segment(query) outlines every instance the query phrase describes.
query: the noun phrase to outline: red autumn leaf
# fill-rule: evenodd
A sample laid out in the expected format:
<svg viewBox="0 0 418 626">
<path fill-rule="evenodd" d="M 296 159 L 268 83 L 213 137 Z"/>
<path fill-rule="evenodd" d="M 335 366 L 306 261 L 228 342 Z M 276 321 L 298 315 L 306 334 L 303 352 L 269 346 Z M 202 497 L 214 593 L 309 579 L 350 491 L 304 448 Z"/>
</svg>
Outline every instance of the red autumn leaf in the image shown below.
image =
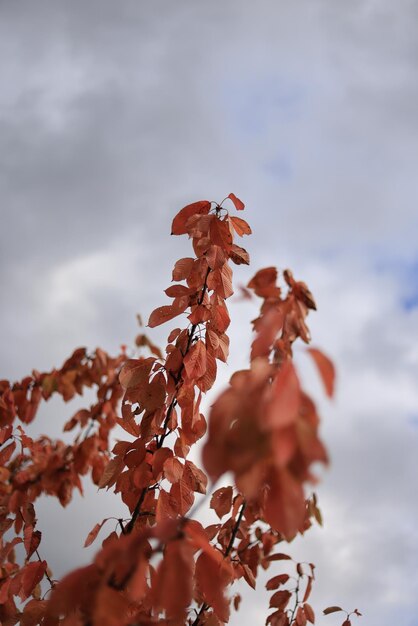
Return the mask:
<svg viewBox="0 0 418 626">
<path fill-rule="evenodd" d="M 313 348 L 308 348 L 308 351 L 312 357 L 317 367 L 322 379 L 326 392 L 329 397 L 332 397 L 334 392 L 335 378 L 335 369 L 333 364 L 331 360 L 321 351 L 317 349 Z"/>
<path fill-rule="evenodd" d="M 10 459 L 16 447 L 16 443 L 15 440 L 0 451 L 0 466 L 3 466 L 7 464 Z"/>
<path fill-rule="evenodd" d="M 325 609 L 324 608 L 323 614 L 326 615 L 336 612 L 343 611 L 345 610 L 340 607 L 336 606 L 332 606 Z"/>
<path fill-rule="evenodd" d="M 303 598 L 303 602 L 307 602 L 305 601 L 309 598 L 312 588 L 312 583 L 313 579 L 312 576 L 309 576 L 308 578 L 308 582 L 306 588 Z"/>
<path fill-rule="evenodd" d="M 104 524 L 110 518 L 105 518 L 101 523 L 97 523 L 89 533 L 85 541 L 84 546 L 84 547 L 88 547 L 89 546 L 93 543 L 97 536 L 100 530 Z"/>
<path fill-rule="evenodd" d="M 102 475 L 98 485 L 99 488 L 110 487 L 115 483 L 119 475 L 122 471 L 124 467 L 124 463 L 122 459 L 117 457 L 110 460 L 107 465 Z"/>
<path fill-rule="evenodd" d="M 248 223 L 244 220 L 240 218 L 235 216 L 232 216 L 229 218 L 235 230 L 239 236 L 247 235 L 251 235 L 252 231 Z"/>
<path fill-rule="evenodd" d="M 272 472 L 269 482 L 270 486 L 270 490 L 266 497 L 265 510 L 265 519 L 271 526 L 275 530 L 279 532 L 288 540 L 292 539 L 297 533 L 302 526 L 305 516 L 305 501 L 303 489 L 301 483 L 294 478 L 287 469 L 281 469 Z"/>
<path fill-rule="evenodd" d="M 293 364 L 289 361 L 282 365 L 271 386 L 271 399 L 268 406 L 266 416 L 266 426 L 271 429 L 282 428 L 295 422 L 299 408 L 300 402 L 300 387 L 298 378 Z"/>
<path fill-rule="evenodd" d="M 189 277 L 195 262 L 193 258 L 188 257 L 186 258 L 182 258 L 177 261 L 173 269 L 172 276 L 173 281 L 179 281 L 188 279 Z"/>
<path fill-rule="evenodd" d="M 242 571 L 243 569 L 243 574 L 244 578 L 248 584 L 248 585 L 254 589 L 256 589 L 256 580 L 253 573 L 249 567 L 249 566 L 243 563 L 241 563 Z"/>
<path fill-rule="evenodd" d="M 342 626 L 351 626 L 351 621 L 350 619 L 346 619 L 342 624 Z"/>
<path fill-rule="evenodd" d="M 269 608 L 279 608 L 284 610 L 288 603 L 291 597 L 291 592 L 284 590 L 282 591 L 278 591 L 273 594 L 270 599 Z"/>
<path fill-rule="evenodd" d="M 223 622 L 228 622 L 230 613 L 229 602 L 225 596 L 225 588 L 233 580 L 233 573 L 231 567 L 227 561 L 223 561 L 222 554 L 218 553 L 222 560 L 216 559 L 206 552 L 202 552 L 198 558 L 196 564 L 196 579 L 197 585 L 208 605 L 212 607 L 217 617 Z"/>
<path fill-rule="evenodd" d="M 228 253 L 230 250 L 233 239 L 228 220 L 215 219 L 211 222 L 210 229 L 210 239 L 211 243 L 218 246 L 223 250 Z"/>
<path fill-rule="evenodd" d="M 186 614 L 186 610 L 192 600 L 193 588 L 194 563 L 193 550 L 190 544 L 186 541 L 177 539 L 168 543 L 165 549 L 164 557 L 158 569 L 153 587 L 156 593 L 156 599 L 157 605 L 164 609 L 168 620 L 172 620 L 178 623 L 184 619 Z"/>
<path fill-rule="evenodd" d="M 282 553 L 277 553 L 267 557 L 266 560 L 270 562 L 272 561 L 283 560 L 291 560 L 291 558 L 289 555 Z"/>
<path fill-rule="evenodd" d="M 187 376 L 190 380 L 197 379 L 203 376 L 206 370 L 206 347 L 202 340 L 199 340 L 193 344 L 184 358 L 184 366 Z"/>
<path fill-rule="evenodd" d="M 45 600 L 32 599 L 24 606 L 23 612 L 21 616 L 20 621 L 21 626 L 35 626 L 38 624 L 42 623 L 41 621 L 45 614 L 47 606 L 47 601 Z"/>
<path fill-rule="evenodd" d="M 237 211 L 238 210 L 243 210 L 245 207 L 245 205 L 235 194 L 231 193 L 228 196 L 228 197 L 233 203 Z"/>
<path fill-rule="evenodd" d="M 22 601 L 26 600 L 32 592 L 37 585 L 43 578 L 47 568 L 47 565 L 46 561 L 35 561 L 29 563 L 24 567 L 21 579 L 21 587 L 19 595 Z"/>
<path fill-rule="evenodd" d="M 186 460 L 184 470 L 184 480 L 189 486 L 192 491 L 203 494 L 206 494 L 207 483 L 208 481 L 206 474 L 196 466 L 193 462 Z"/>
<path fill-rule="evenodd" d="M 249 266 L 250 258 L 248 252 L 243 248 L 235 244 L 232 244 L 229 254 L 230 259 L 237 265 L 245 264 Z M 247 299 L 251 298 L 251 294 L 244 288 L 240 288 L 246 295 Z"/>
<path fill-rule="evenodd" d="M 149 384 L 144 384 L 139 394 L 140 403 L 141 407 L 150 412 L 162 407 L 164 404 L 166 396 L 166 390 L 164 376 L 159 372 Z"/>
<path fill-rule="evenodd" d="M 210 502 L 210 508 L 214 509 L 218 517 L 221 518 L 225 515 L 230 512 L 232 506 L 232 502 L 233 490 L 231 486 L 223 487 L 215 491 L 212 496 Z"/>
<path fill-rule="evenodd" d="M 189 218 L 196 214 L 206 214 L 209 212 L 211 205 L 209 201 L 199 201 L 188 205 L 179 211 L 173 220 L 172 225 L 171 234 L 176 235 L 187 234 L 187 222 Z"/>
<path fill-rule="evenodd" d="M 287 574 L 280 574 L 268 580 L 266 584 L 266 589 L 268 590 L 272 590 L 276 589 L 281 585 L 286 583 L 289 579 L 289 575 Z"/>
<path fill-rule="evenodd" d="M 37 549 L 40 543 L 43 534 L 39 531 L 34 530 L 33 525 L 28 525 L 24 530 L 24 544 L 26 552 L 26 557 L 28 560 Z"/>
<path fill-rule="evenodd" d="M 188 297 L 184 296 L 183 297 L 175 298 L 172 305 L 161 306 L 156 308 L 151 314 L 148 321 L 148 327 L 153 328 L 162 324 L 176 317 L 182 313 L 187 309 L 189 305 L 189 301 Z"/>
<path fill-rule="evenodd" d="M 172 457 L 167 459 L 164 463 L 164 474 L 168 481 L 173 484 L 179 481 L 183 474 L 184 465 L 175 457 Z"/>
<path fill-rule="evenodd" d="M 194 495 L 192 491 L 189 486 L 182 477 L 178 482 L 172 485 L 170 490 L 170 494 L 176 501 L 178 508 L 179 513 L 182 517 L 189 511 L 193 504 L 194 500 Z"/>
<path fill-rule="evenodd" d="M 174 285 L 172 285 L 165 290 L 166 295 L 170 297 L 175 297 L 186 296 L 190 294 L 190 288 L 184 285 L 178 284 Z"/>
<path fill-rule="evenodd" d="M 305 603 L 304 606 L 304 610 L 307 620 L 313 624 L 315 623 L 315 615 L 313 610 L 309 603 Z"/>
<path fill-rule="evenodd" d="M 119 381 L 123 388 L 127 389 L 140 386 L 148 379 L 151 368 L 155 360 L 152 356 L 146 359 L 128 359 L 123 366 L 119 375 Z"/>
<path fill-rule="evenodd" d="M 296 617 L 296 625 L 299 626 L 306 626 L 307 622 L 303 606 L 299 606 L 297 610 Z"/>
</svg>

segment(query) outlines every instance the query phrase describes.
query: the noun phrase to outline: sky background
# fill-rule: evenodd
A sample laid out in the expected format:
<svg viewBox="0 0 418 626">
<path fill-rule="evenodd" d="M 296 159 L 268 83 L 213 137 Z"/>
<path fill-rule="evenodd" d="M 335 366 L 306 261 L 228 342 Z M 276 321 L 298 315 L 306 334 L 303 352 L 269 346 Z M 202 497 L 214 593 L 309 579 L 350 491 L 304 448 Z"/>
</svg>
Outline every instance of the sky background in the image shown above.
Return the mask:
<svg viewBox="0 0 418 626">
<path fill-rule="evenodd" d="M 137 332 L 136 312 L 146 318 L 154 307 L 164 303 L 174 261 L 190 252 L 186 238 L 169 238 L 171 217 L 183 206 L 198 199 L 220 200 L 232 191 L 243 199 L 254 235 L 244 243 L 251 256 L 251 268 L 236 267 L 235 284 L 244 284 L 258 268 L 268 265 L 292 268 L 297 279 L 306 281 L 317 300 L 318 311 L 309 318 L 314 343 L 332 357 L 339 371 L 336 401 L 325 401 L 311 364 L 301 349 L 296 356 L 300 369 L 324 416 L 322 431 L 332 462 L 318 490 L 325 523 L 288 548 L 297 558 L 317 563 L 317 584 L 311 601 L 317 611 L 333 603 L 364 612 L 360 626 L 418 625 L 418 385 L 418 210 L 418 77 L 417 0 L 354 0 L 348 3 L 331 0 L 226 0 L 222 2 L 74 0 L 15 1 L 0 4 L 0 275 L 2 302 L 0 312 L 1 378 L 17 379 L 32 371 L 59 367 L 76 346 L 101 347 L 114 353 L 121 343 L 131 344 Z M 80 547 L 95 521 L 118 511 L 112 497 L 90 490 L 93 500 L 77 498 L 66 512 L 48 500 L 39 505 L 39 525 L 45 536 L 41 549 L 58 575 L 92 558 L 97 545 L 83 552 Z M 231 367 L 223 371 L 220 388 L 235 367 L 247 366 L 250 322 L 256 307 L 235 302 Z M 268 601 L 260 581 L 257 593 L 245 593 L 243 608 L 229 623 L 243 625 L 264 624 Z M 53 400 L 40 416 L 39 427 L 57 435 L 72 409 Z M 341 624 L 338 616 L 318 617 L 319 626 Z M 152 337 L 162 341 L 172 325 L 152 332 Z"/>
</svg>

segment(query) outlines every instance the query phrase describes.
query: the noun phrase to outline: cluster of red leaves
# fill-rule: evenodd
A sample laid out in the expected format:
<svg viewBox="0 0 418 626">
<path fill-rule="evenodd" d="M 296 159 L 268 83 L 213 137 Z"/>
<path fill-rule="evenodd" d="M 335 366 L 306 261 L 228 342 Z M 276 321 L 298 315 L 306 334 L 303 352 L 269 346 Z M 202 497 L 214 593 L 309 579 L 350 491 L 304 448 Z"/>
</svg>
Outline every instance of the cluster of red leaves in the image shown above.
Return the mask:
<svg viewBox="0 0 418 626">
<path fill-rule="evenodd" d="M 40 556 L 41 531 L 36 529 L 35 501 L 42 495 L 55 496 L 64 507 L 70 502 L 74 487 L 82 492 L 81 476 L 90 472 L 92 481 L 98 485 L 109 460 L 109 433 L 116 423 L 122 391 L 118 379 L 119 369 L 126 359 L 123 353 L 115 359 L 110 357 L 100 348 L 92 355 L 88 355 L 86 349 L 78 348 L 60 369 L 45 373 L 35 372 L 19 382 L 12 384 L 4 380 L 0 381 L 0 561 L 0 619 L 2 624 L 14 624 L 21 618 L 23 624 L 34 624 L 47 603 L 41 602 L 41 581 L 45 578 L 52 582 L 47 564 Z M 77 427 L 78 433 L 72 445 L 44 436 L 34 440 L 26 434 L 20 423 L 29 424 L 35 418 L 41 402 L 58 393 L 67 403 L 76 395 L 81 395 L 86 388 L 96 389 L 97 401 L 87 409 L 79 410 L 64 426 L 64 431 L 69 431 Z M 23 617 L 16 606 L 15 597 L 23 601 L 30 597 L 34 598 L 26 606 Z M 20 543 L 24 549 L 24 562 L 20 565 L 16 562 L 15 549 Z"/>
<path fill-rule="evenodd" d="M 170 331 L 164 355 L 143 333 L 137 337 L 136 345 L 150 349 L 151 356 L 127 359 L 124 352 L 114 360 L 99 349 L 90 358 L 84 349 L 77 350 L 61 369 L 47 374 L 35 373 L 18 384 L 0 383 L 0 493 L 1 497 L 0 618 L 3 625 L 125 626 L 138 624 L 217 625 L 228 623 L 231 603 L 238 610 L 240 597 L 227 595 L 230 585 L 241 578 L 254 588 L 259 569 L 291 557 L 274 551 L 278 544 L 309 528 L 312 518 L 321 522 L 315 496 L 305 498 L 304 484 L 312 479 L 310 467 L 315 461 L 326 461 L 326 454 L 318 435 L 319 420 L 312 400 L 302 391 L 292 360 L 292 344 L 298 337 L 309 342 L 306 315 L 316 305 L 305 283 L 295 281 L 288 270 L 283 273 L 288 289 L 283 296 L 274 267 L 258 271 L 247 287 L 262 299 L 260 316 L 254 321 L 255 338 L 251 350 L 251 369 L 235 373 L 228 388 L 212 406 L 203 458 L 204 468 L 213 482 L 228 470 L 234 474 L 235 485 L 216 489 L 209 503 L 220 522 L 205 527 L 192 517 L 195 494 L 206 494 L 208 475 L 187 458 L 191 447 L 206 434 L 207 422 L 201 411 L 201 396 L 215 384 L 218 360 L 226 362 L 230 345 L 226 332 L 230 323 L 226 301 L 233 293 L 231 264 L 249 264 L 248 252 L 234 242 L 234 235 L 241 237 L 252 232 L 247 222 L 214 202 L 200 201 L 184 207 L 173 220 L 172 235 L 189 235 L 195 256 L 179 259 L 173 268 L 173 284 L 165 290 L 172 303 L 157 308 L 150 315 L 148 326 L 152 328 L 181 315 L 187 318 L 186 327 Z M 41 540 L 33 504 L 41 493 L 56 496 L 65 507 L 75 486 L 81 490 L 80 476 L 89 472 L 97 486 L 115 490 L 129 509 L 129 519 L 119 521 L 119 531 L 109 533 L 91 565 L 75 570 L 56 585 L 38 549 Z M 41 401 L 58 392 L 66 402 L 92 385 L 97 388 L 97 403 L 74 414 L 63 430 L 80 429 L 72 445 L 42 437 L 34 441 L 14 421 L 31 422 Z M 316 619 L 308 602 L 314 567 L 307 573 L 296 563 L 297 585 L 292 587 L 290 575 L 282 571 L 269 580 L 266 587 L 274 592 L 269 606 L 275 610 L 266 620 L 272 626 L 303 625 Z M 318 350 L 311 350 L 328 394 L 332 396 L 334 373 L 331 362 Z M 116 442 L 109 454 L 109 433 L 117 425 L 127 434 Z M 94 542 L 107 519 L 96 524 L 85 541 L 86 546 Z M 22 565 L 16 562 L 13 548 L 21 542 L 25 549 Z M 233 193 L 227 197 L 240 212 L 245 206 Z M 52 591 L 42 598 L 41 583 L 46 580 Z M 303 596 L 299 593 L 302 579 L 307 583 Z"/>
</svg>

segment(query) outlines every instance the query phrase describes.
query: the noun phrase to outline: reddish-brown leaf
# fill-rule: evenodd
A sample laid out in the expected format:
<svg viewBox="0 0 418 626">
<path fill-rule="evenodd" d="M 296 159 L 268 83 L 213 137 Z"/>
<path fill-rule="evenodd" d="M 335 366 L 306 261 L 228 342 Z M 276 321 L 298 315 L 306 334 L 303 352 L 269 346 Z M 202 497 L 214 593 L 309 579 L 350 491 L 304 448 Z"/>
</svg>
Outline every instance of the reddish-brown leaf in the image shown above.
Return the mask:
<svg viewBox="0 0 418 626">
<path fill-rule="evenodd" d="M 190 257 L 182 258 L 177 261 L 173 269 L 172 276 L 173 281 L 178 281 L 185 280 L 189 277 L 191 272 L 194 265 L 194 259 Z"/>
<path fill-rule="evenodd" d="M 283 560 L 291 560 L 291 558 L 289 555 L 282 553 L 277 553 L 267 557 L 266 560 L 270 562 L 272 561 Z"/>
<path fill-rule="evenodd" d="M 266 584 L 266 589 L 268 590 L 272 590 L 277 589 L 280 585 L 285 584 L 288 580 L 290 575 L 286 574 L 280 574 L 268 580 Z"/>
<path fill-rule="evenodd" d="M 178 212 L 173 220 L 171 234 L 178 235 L 185 234 L 188 232 L 187 227 L 187 222 L 189 218 L 196 214 L 207 214 L 209 211 L 211 206 L 210 202 L 205 200 L 206 201 L 201 201 L 195 202 L 186 206 Z"/>
<path fill-rule="evenodd" d="M 203 376 L 206 370 L 206 347 L 202 340 L 199 340 L 193 344 L 184 358 L 184 366 L 187 376 L 191 380 L 195 380 Z"/>
<path fill-rule="evenodd" d="M 23 613 L 20 618 L 20 622 L 21 626 L 35 626 L 38 624 L 42 623 L 41 621 L 45 614 L 47 606 L 47 601 L 45 600 L 32 599 L 24 606 Z"/>
<path fill-rule="evenodd" d="M 16 443 L 14 440 L 13 442 L 7 445 L 4 449 L 0 451 L 0 466 L 4 466 L 10 459 L 16 447 Z"/>
<path fill-rule="evenodd" d="M 185 463 L 184 472 L 184 478 L 185 482 L 189 485 L 191 490 L 198 493 L 206 494 L 207 483 L 208 481 L 206 474 L 200 469 L 192 462 L 187 460 Z"/>
<path fill-rule="evenodd" d="M 304 605 L 304 610 L 307 620 L 313 624 L 315 623 L 315 616 L 314 611 L 311 606 L 310 604 L 306 603 Z"/>
<path fill-rule="evenodd" d="M 152 356 L 146 359 L 130 359 L 125 362 L 119 374 L 119 381 L 123 388 L 127 389 L 140 386 L 148 379 L 151 368 L 155 360 Z"/>
<path fill-rule="evenodd" d="M 84 546 L 84 547 L 88 547 L 89 546 L 93 543 L 97 536 L 100 530 L 104 524 L 110 518 L 105 518 L 101 523 L 97 523 L 89 533 L 85 541 Z"/>
<path fill-rule="evenodd" d="M 248 252 L 243 248 L 235 244 L 232 244 L 229 254 L 230 259 L 237 265 L 244 264 L 249 265 L 250 259 Z M 240 288 L 245 294 L 247 298 L 251 298 L 251 294 L 244 288 Z"/>
<path fill-rule="evenodd" d="M 235 216 L 232 216 L 229 218 L 235 230 L 239 236 L 247 235 L 251 235 L 252 231 L 248 223 L 244 220 L 240 218 Z"/>
<path fill-rule="evenodd" d="M 178 620 L 178 623 L 185 618 L 186 610 L 192 600 L 194 567 L 193 548 L 188 542 L 179 539 L 174 541 L 169 542 L 166 546 L 163 560 L 160 565 L 152 587 L 155 591 L 157 605 L 164 609 L 169 620 Z"/>
<path fill-rule="evenodd" d="M 211 606 L 219 619 L 223 622 L 228 622 L 230 613 L 229 602 L 225 596 L 224 591 L 226 587 L 233 579 L 233 572 L 229 562 L 223 559 L 221 553 L 217 553 L 221 558 L 214 558 L 207 552 L 202 552 L 198 558 L 196 564 L 196 579 L 197 585 L 203 596 L 206 603 Z"/>
<path fill-rule="evenodd" d="M 308 351 L 312 357 L 317 367 L 323 382 L 326 392 L 329 397 L 332 397 L 334 393 L 335 377 L 335 369 L 333 364 L 331 360 L 321 351 L 317 349 L 313 348 L 308 348 Z"/>
<path fill-rule="evenodd" d="M 298 378 L 294 367 L 290 360 L 282 365 L 271 386 L 271 400 L 269 404 L 266 416 L 266 424 L 270 429 L 282 428 L 291 424 L 295 421 L 299 409 L 300 401 L 300 387 Z"/>
<path fill-rule="evenodd" d="M 22 601 L 26 600 L 31 594 L 34 589 L 37 585 L 42 579 L 46 571 L 47 567 L 46 561 L 36 561 L 28 563 L 24 568 L 21 579 L 21 587 L 19 595 Z"/>
<path fill-rule="evenodd" d="M 171 305 L 161 306 L 156 308 L 151 314 L 148 321 L 148 326 L 151 328 L 158 326 L 176 317 L 182 313 L 188 308 L 189 304 L 189 299 L 186 295 L 175 299 Z"/>
<path fill-rule="evenodd" d="M 121 458 L 117 457 L 110 460 L 106 467 L 100 480 L 98 486 L 99 488 L 110 487 L 115 483 L 119 475 L 122 471 L 124 467 L 124 462 Z"/>
<path fill-rule="evenodd" d="M 324 608 L 323 614 L 326 615 L 336 612 L 343 611 L 345 610 L 340 607 L 336 606 L 332 606 L 325 609 Z"/>
<path fill-rule="evenodd" d="M 166 295 L 170 297 L 174 297 L 187 296 L 190 294 L 190 290 L 187 286 L 179 284 L 175 284 L 177 285 L 172 285 L 165 290 Z"/>
<path fill-rule="evenodd" d="M 194 500 L 194 495 L 192 491 L 189 486 L 182 477 L 177 483 L 173 484 L 170 490 L 170 495 L 175 498 L 178 508 L 179 514 L 183 516 L 189 511 L 193 504 Z"/>
<path fill-rule="evenodd" d="M 183 474 L 184 465 L 175 457 L 169 457 L 164 463 L 164 472 L 165 476 L 169 482 L 173 484 L 179 481 Z"/>
<path fill-rule="evenodd" d="M 213 244 L 219 246 L 223 250 L 228 253 L 230 251 L 233 240 L 228 220 L 215 219 L 211 222 L 210 229 L 210 239 Z"/>
<path fill-rule="evenodd" d="M 248 584 L 248 585 L 254 589 L 256 589 L 256 580 L 253 573 L 249 567 L 249 566 L 241 562 L 241 566 L 243 570 L 243 574 L 244 578 Z"/>
<path fill-rule="evenodd" d="M 233 203 L 237 211 L 238 210 L 243 210 L 245 207 L 245 205 L 235 194 L 231 193 L 228 196 L 228 197 Z"/>
<path fill-rule="evenodd" d="M 275 530 L 281 533 L 287 540 L 291 540 L 301 528 L 303 524 L 305 516 L 305 501 L 303 489 L 301 483 L 285 469 L 281 469 L 272 473 L 269 481 L 270 489 L 266 495 L 265 510 L 265 519 L 271 526 Z"/>
<path fill-rule="evenodd" d="M 223 487 L 215 491 L 212 496 L 210 502 L 210 508 L 214 509 L 218 517 L 221 518 L 225 515 L 230 512 L 232 506 L 232 502 L 233 490 L 231 486 Z"/>
<path fill-rule="evenodd" d="M 269 608 L 278 608 L 284 610 L 288 603 L 291 597 L 291 593 L 286 590 L 278 591 L 273 594 L 270 599 Z"/>
</svg>

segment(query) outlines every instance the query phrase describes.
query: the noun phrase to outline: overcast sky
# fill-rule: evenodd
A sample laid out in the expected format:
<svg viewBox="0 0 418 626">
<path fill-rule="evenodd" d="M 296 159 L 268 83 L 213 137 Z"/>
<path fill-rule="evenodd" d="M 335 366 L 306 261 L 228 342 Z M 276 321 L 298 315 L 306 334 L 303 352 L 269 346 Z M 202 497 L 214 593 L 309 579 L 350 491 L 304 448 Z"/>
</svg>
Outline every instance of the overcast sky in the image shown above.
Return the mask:
<svg viewBox="0 0 418 626">
<path fill-rule="evenodd" d="M 244 200 L 254 236 L 246 241 L 253 267 L 236 269 L 236 284 L 244 283 L 256 269 L 266 265 L 292 268 L 297 278 L 306 281 L 317 299 L 318 311 L 309 319 L 315 344 L 332 356 L 339 370 L 336 402 L 324 402 L 312 368 L 301 350 L 297 360 L 324 413 L 323 433 L 333 461 L 318 490 L 326 524 L 289 548 L 300 559 L 317 563 L 318 580 L 312 602 L 317 610 L 334 603 L 364 612 L 360 626 L 418 625 L 418 387 L 418 209 L 418 75 L 417 0 L 355 0 L 266 0 L 182 1 L 41 0 L 37 2 L 15 0 L 0 4 L 0 273 L 2 304 L 0 311 L 1 378 L 14 378 L 60 365 L 76 346 L 103 347 L 112 353 L 135 338 L 137 311 L 146 318 L 154 307 L 164 302 L 174 260 L 190 254 L 187 239 L 169 237 L 171 216 L 185 204 L 198 199 L 222 200 L 231 190 Z M 39 516 L 44 536 L 43 549 L 59 574 L 92 557 L 95 547 L 82 554 L 78 547 L 100 514 L 116 514 L 112 500 L 100 495 L 96 505 L 80 499 L 69 510 L 78 518 L 79 537 L 53 502 L 42 503 Z M 255 312 L 249 305 L 234 304 L 232 365 L 246 366 L 249 321 Z M 244 626 L 264 623 L 267 598 L 261 591 L 246 595 L 242 612 L 230 622 Z M 55 402 L 40 418 L 42 426 L 57 435 L 71 409 Z M 341 623 L 331 616 L 317 619 L 320 626 Z M 166 329 L 157 329 L 152 336 L 163 340 Z"/>
</svg>

